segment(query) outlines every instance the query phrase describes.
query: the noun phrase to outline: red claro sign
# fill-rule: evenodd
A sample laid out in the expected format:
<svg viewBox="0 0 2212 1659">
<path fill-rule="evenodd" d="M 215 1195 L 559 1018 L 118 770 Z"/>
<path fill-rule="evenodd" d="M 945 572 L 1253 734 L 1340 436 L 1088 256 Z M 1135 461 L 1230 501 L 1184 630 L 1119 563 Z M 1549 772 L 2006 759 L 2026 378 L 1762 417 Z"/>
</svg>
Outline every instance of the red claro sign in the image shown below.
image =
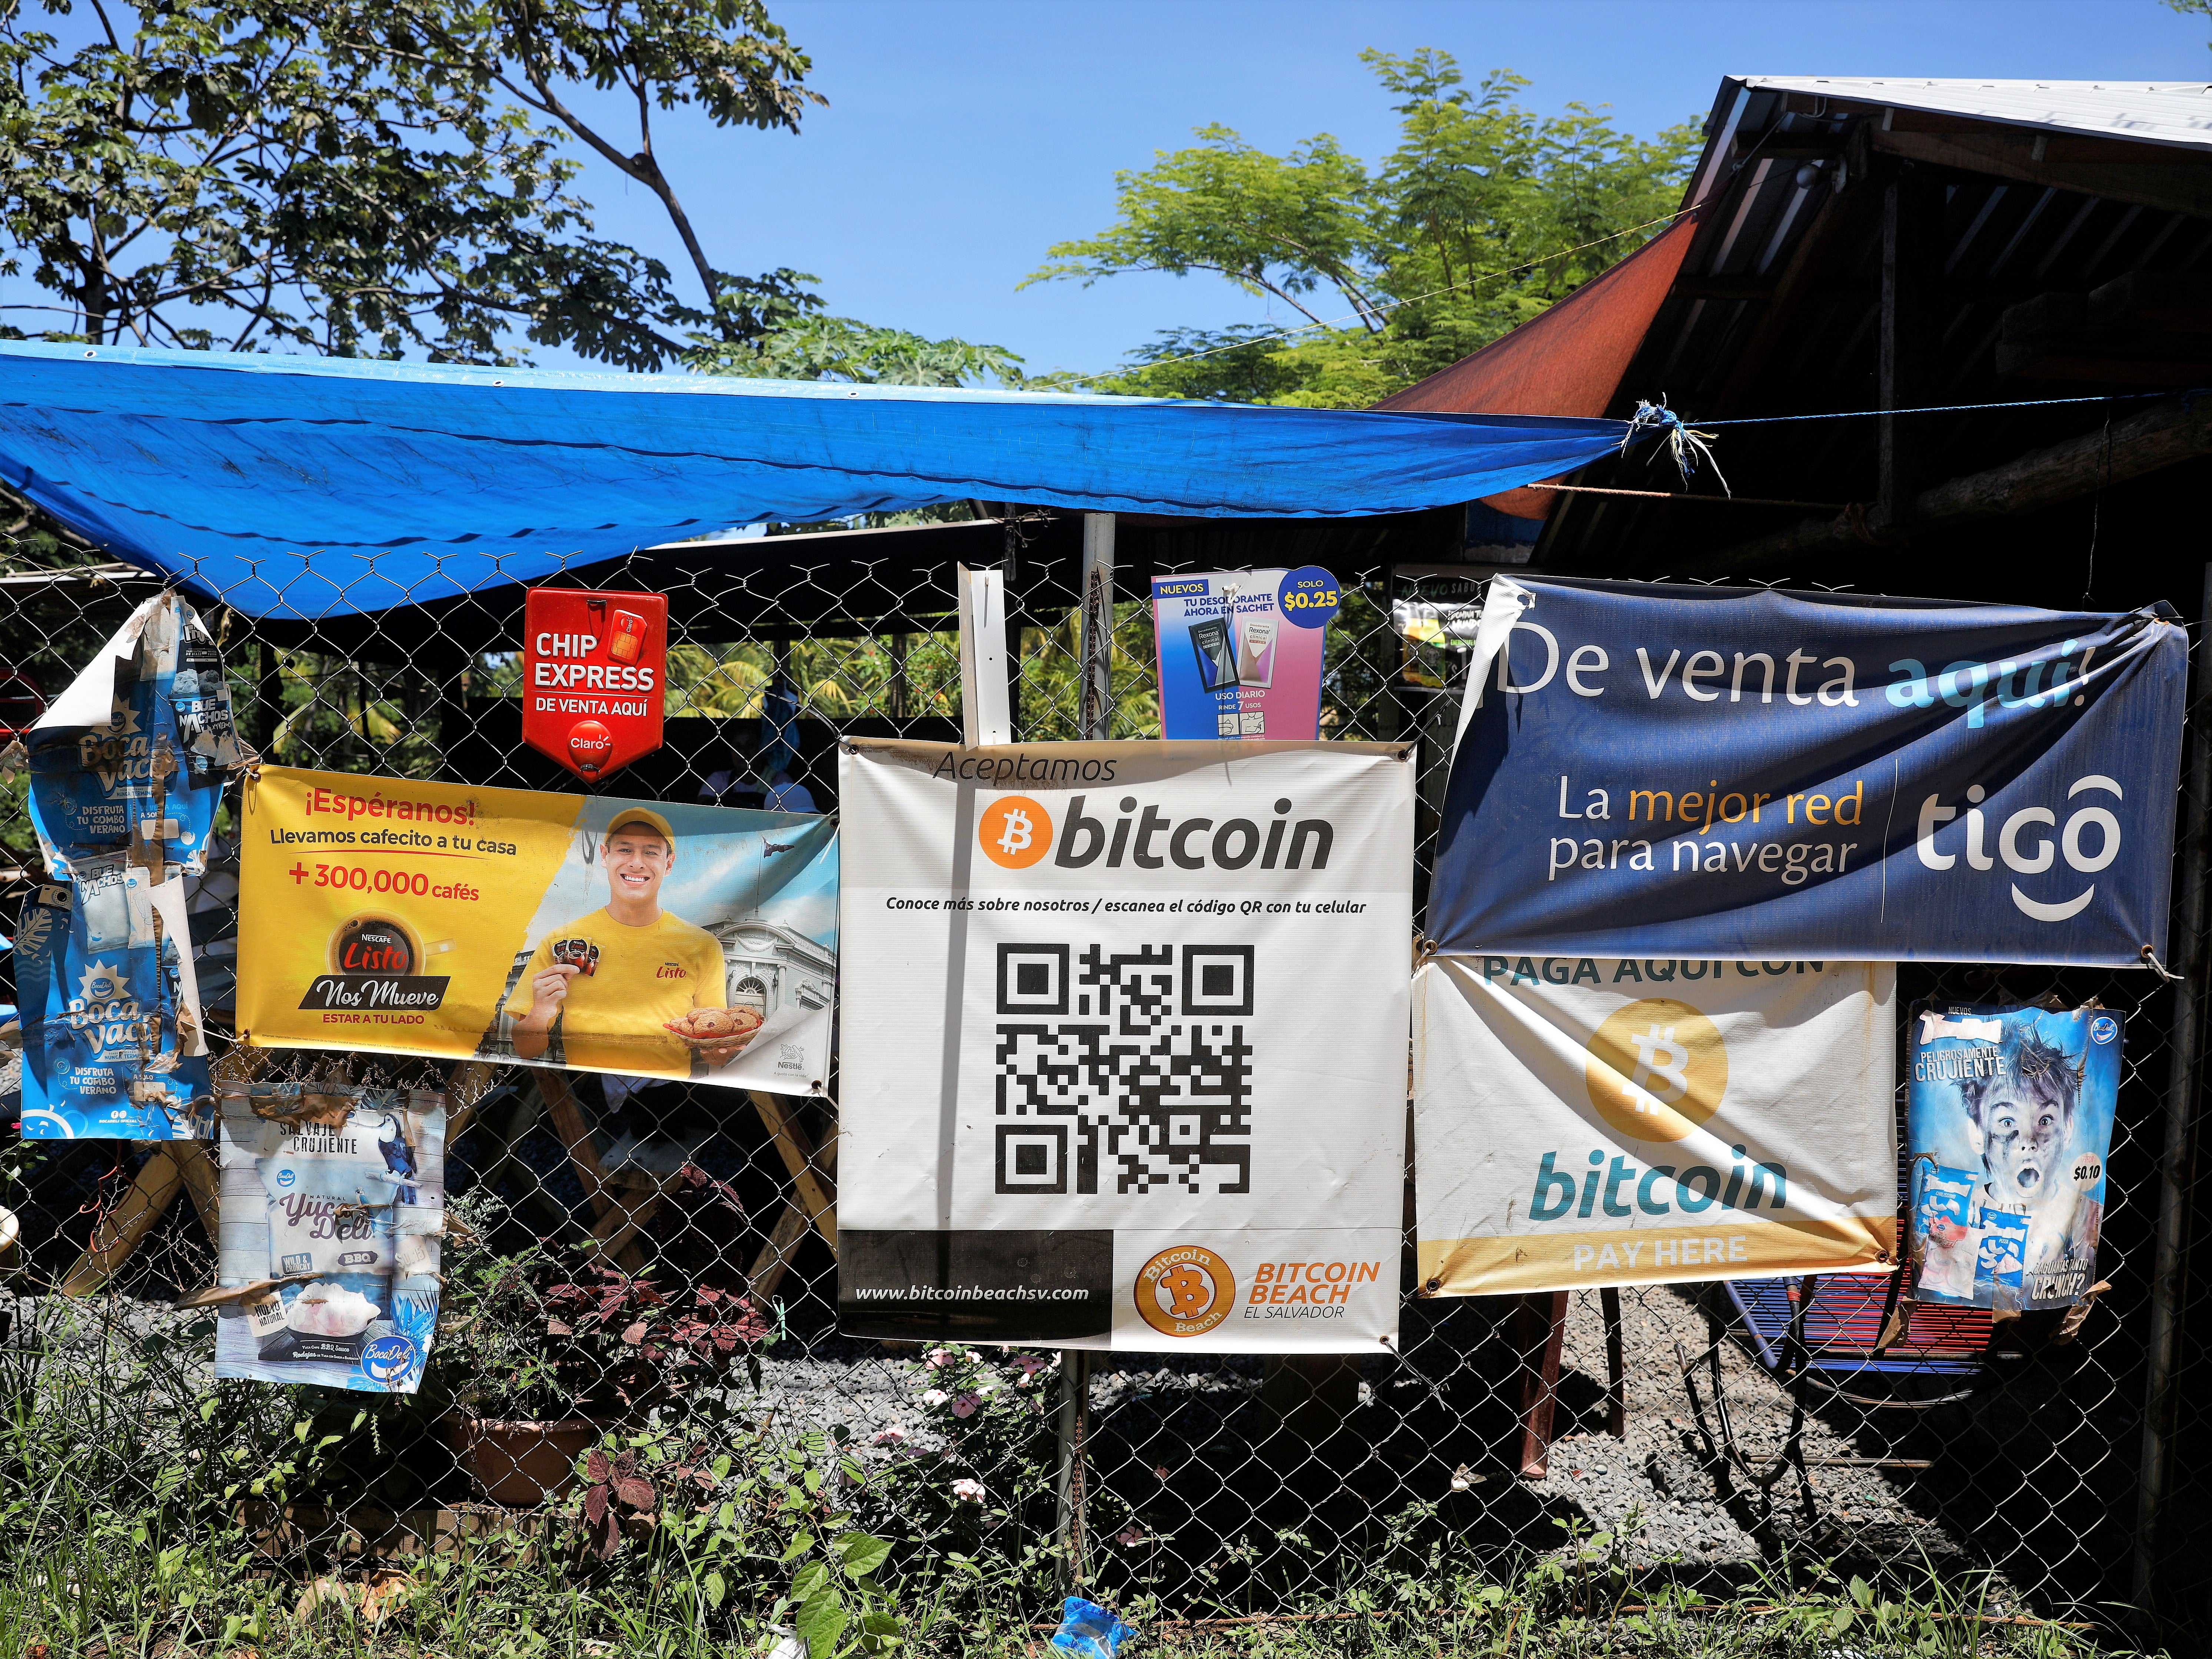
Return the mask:
<svg viewBox="0 0 2212 1659">
<path fill-rule="evenodd" d="M 588 781 L 602 779 L 662 745 L 668 603 L 662 595 L 538 588 L 526 592 L 522 732 L 525 742 Z"/>
</svg>

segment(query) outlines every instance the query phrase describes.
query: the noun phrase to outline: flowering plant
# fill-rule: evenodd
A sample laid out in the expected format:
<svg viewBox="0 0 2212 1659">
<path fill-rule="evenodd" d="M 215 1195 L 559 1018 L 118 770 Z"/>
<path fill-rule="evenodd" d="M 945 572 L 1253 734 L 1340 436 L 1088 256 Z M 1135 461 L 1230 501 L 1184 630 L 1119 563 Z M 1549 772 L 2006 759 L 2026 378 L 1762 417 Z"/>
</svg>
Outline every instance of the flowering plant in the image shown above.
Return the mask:
<svg viewBox="0 0 2212 1659">
<path fill-rule="evenodd" d="M 701 1284 L 666 1291 L 647 1278 L 593 1264 L 576 1279 L 552 1284 L 543 1293 L 548 1337 L 562 1340 L 556 1364 L 575 1397 L 635 1417 L 653 1404 L 701 1387 L 721 1384 L 741 1362 L 759 1386 L 757 1349 L 770 1339 L 769 1322 L 749 1298 Z"/>
</svg>

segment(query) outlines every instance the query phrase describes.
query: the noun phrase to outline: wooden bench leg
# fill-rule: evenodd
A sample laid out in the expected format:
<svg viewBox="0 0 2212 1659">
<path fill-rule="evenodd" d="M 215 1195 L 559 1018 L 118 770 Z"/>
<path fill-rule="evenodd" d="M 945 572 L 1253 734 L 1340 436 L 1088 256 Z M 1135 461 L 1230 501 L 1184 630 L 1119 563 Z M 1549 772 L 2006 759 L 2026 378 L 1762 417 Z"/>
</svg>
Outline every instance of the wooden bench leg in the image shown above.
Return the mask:
<svg viewBox="0 0 2212 1659">
<path fill-rule="evenodd" d="M 820 1232 L 834 1257 L 836 1252 L 834 1187 L 827 1174 L 835 1165 L 814 1148 L 785 1100 L 775 1094 L 760 1090 L 749 1090 L 750 1098 L 787 1167 L 811 1226 Z"/>
<path fill-rule="evenodd" d="M 1619 1287 L 1607 1286 L 1601 1291 L 1601 1303 L 1606 1337 L 1607 1370 L 1607 1432 L 1616 1439 L 1626 1439 L 1626 1413 L 1625 1394 L 1625 1334 L 1620 1294 Z"/>
<path fill-rule="evenodd" d="M 1569 1301 L 1568 1292 L 1528 1294 L 1522 1297 L 1512 1320 L 1513 1343 L 1520 1359 L 1522 1385 L 1520 1412 L 1522 1429 L 1517 1467 L 1524 1478 L 1540 1480 L 1547 1475 L 1565 1322 Z"/>
<path fill-rule="evenodd" d="M 800 1243 L 811 1224 L 800 1203 L 787 1200 L 766 1241 L 752 1262 L 747 1274 L 748 1294 L 757 1303 L 772 1300 Z"/>
<path fill-rule="evenodd" d="M 77 1260 L 60 1285 L 62 1294 L 76 1298 L 96 1294 L 118 1272 L 185 1186 L 185 1176 L 172 1147 L 184 1143 L 152 1143 L 151 1153 L 113 1209 L 97 1222 L 88 1249 Z"/>
</svg>

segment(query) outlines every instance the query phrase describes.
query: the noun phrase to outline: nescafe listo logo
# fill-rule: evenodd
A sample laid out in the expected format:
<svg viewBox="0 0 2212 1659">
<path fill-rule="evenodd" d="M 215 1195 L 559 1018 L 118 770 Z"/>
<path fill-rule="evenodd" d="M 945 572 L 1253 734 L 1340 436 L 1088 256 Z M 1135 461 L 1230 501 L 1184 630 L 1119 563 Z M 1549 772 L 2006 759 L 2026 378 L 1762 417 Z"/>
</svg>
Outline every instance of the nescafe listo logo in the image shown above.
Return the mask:
<svg viewBox="0 0 2212 1659">
<path fill-rule="evenodd" d="M 364 912 L 345 920 L 333 936 L 330 951 L 330 968 L 334 972 L 349 974 L 410 975 L 416 973 L 422 956 L 420 942 L 404 923 L 392 916 Z"/>
</svg>

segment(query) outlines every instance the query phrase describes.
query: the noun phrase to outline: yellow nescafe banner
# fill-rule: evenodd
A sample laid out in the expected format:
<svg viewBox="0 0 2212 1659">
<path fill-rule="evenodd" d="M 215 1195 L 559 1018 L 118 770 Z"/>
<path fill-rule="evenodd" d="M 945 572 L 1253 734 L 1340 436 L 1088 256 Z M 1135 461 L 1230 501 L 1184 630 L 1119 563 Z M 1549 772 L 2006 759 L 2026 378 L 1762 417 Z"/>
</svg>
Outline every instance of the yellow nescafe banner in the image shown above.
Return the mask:
<svg viewBox="0 0 2212 1659">
<path fill-rule="evenodd" d="M 807 1093 L 825 1079 L 836 965 L 837 839 L 834 821 L 822 817 L 460 786 L 264 767 L 244 790 L 238 1004 L 240 1034 L 262 1046 L 353 1048 L 492 1060 Z"/>
</svg>

